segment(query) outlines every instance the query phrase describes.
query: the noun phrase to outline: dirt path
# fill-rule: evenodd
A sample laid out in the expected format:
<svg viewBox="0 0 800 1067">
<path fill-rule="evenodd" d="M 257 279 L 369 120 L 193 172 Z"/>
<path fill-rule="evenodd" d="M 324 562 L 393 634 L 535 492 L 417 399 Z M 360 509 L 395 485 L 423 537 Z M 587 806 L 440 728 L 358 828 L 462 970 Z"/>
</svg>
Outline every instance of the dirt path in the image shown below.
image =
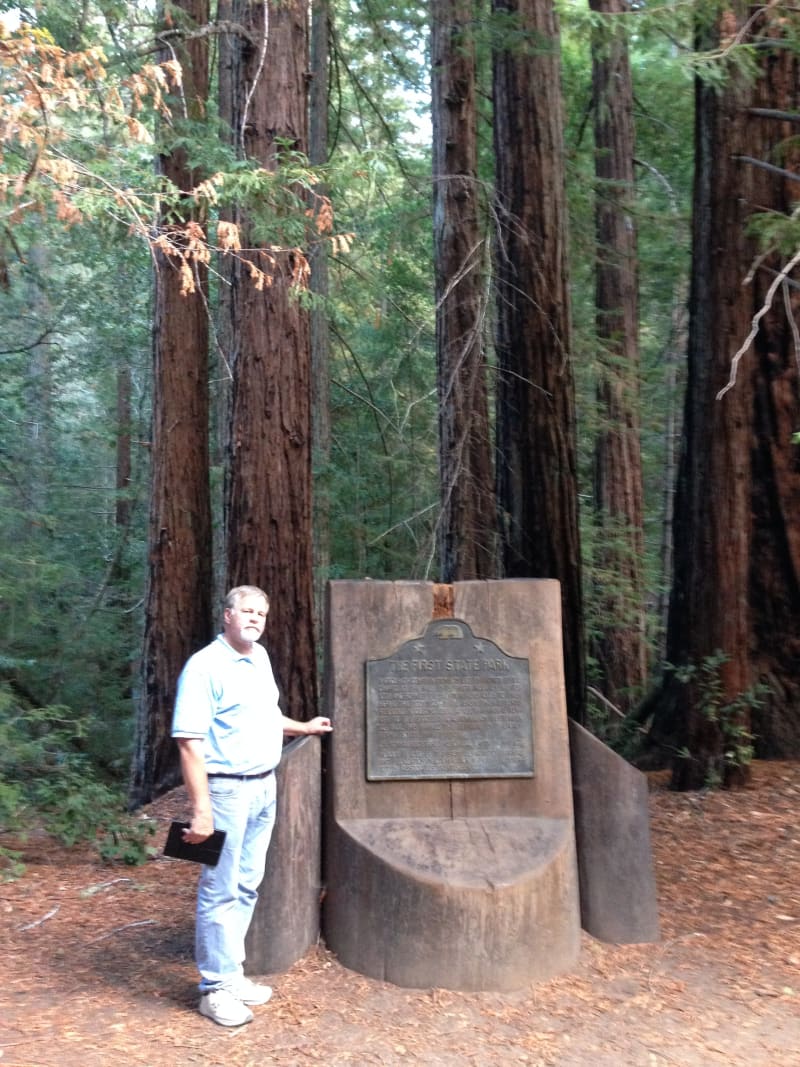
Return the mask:
<svg viewBox="0 0 800 1067">
<path fill-rule="evenodd" d="M 404 990 L 348 972 L 320 946 L 274 982 L 275 996 L 250 1025 L 230 1032 L 197 1015 L 192 947 L 194 872 L 190 865 L 160 858 L 139 869 L 102 867 L 82 852 L 60 850 L 41 838 L 26 845 L 27 872 L 20 880 L 0 887 L 0 1067 L 244 1067 L 248 1065 L 422 1065 L 440 1067 L 525 1064 L 564 1067 L 702 1067 L 799 1067 L 800 1047 L 800 763 L 756 764 L 753 787 L 739 794 L 678 795 L 666 790 L 660 776 L 651 777 L 651 807 L 663 936 L 660 944 L 622 947 L 604 945 L 585 936 L 579 965 L 573 973 L 510 995 Z M 156 804 L 154 812 L 165 824 L 180 799 L 173 796 Z"/>
</svg>

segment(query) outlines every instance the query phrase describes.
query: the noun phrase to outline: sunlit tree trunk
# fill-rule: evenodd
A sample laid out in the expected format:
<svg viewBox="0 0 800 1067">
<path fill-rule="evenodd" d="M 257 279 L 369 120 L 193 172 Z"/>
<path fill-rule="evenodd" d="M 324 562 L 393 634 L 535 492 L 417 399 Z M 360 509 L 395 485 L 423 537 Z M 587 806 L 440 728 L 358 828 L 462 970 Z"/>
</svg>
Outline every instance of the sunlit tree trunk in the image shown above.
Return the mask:
<svg viewBox="0 0 800 1067">
<path fill-rule="evenodd" d="M 176 680 L 185 660 L 211 637 L 211 530 L 208 467 L 208 325 L 203 293 L 207 281 L 202 267 L 195 267 L 196 292 L 184 296 L 179 259 L 156 250 L 154 295 L 152 457 L 149 535 L 149 567 L 142 669 L 142 689 L 138 716 L 131 789 L 131 803 L 141 805 L 177 783 L 179 775 L 176 748 L 170 734 Z M 170 99 L 174 122 L 203 115 L 208 91 L 208 38 L 200 36 L 174 46 L 183 66 L 183 91 Z M 159 158 L 162 171 L 180 190 L 191 189 L 197 176 L 192 172 L 182 146 Z M 208 22 L 207 0 L 181 0 L 173 5 L 185 14 L 188 27 Z M 184 210 L 174 210 L 162 220 L 166 233 L 181 247 L 180 227 L 195 216 L 188 201 Z"/>
<path fill-rule="evenodd" d="M 226 499 L 227 585 L 256 584 L 268 591 L 271 603 L 265 638 L 282 692 L 284 712 L 300 720 L 315 714 L 317 697 L 314 640 L 311 503 L 311 367 L 309 315 L 291 290 L 305 262 L 297 252 L 260 252 L 251 219 L 240 216 L 243 247 L 251 249 L 233 269 L 229 294 L 232 348 L 229 355 L 232 372 Z M 234 21 L 244 26 L 247 35 L 234 38 L 229 75 L 232 80 L 230 127 L 243 155 L 274 171 L 281 149 L 307 151 L 308 0 L 288 0 L 276 5 L 237 0 L 231 6 Z M 259 289 L 246 268 L 247 259 L 270 276 L 270 283 Z"/>
<path fill-rule="evenodd" d="M 593 42 L 593 90 L 596 188 L 595 217 L 597 253 L 596 271 L 597 389 L 599 427 L 595 442 L 594 471 L 594 503 L 597 528 L 595 559 L 601 617 L 593 649 L 604 696 L 626 713 L 641 695 L 647 670 L 645 630 L 643 563 L 643 495 L 640 441 L 637 234 L 635 214 L 633 93 L 626 36 L 620 17 L 630 8 L 626 0 L 590 0 L 591 9 L 611 17 L 595 30 Z"/>
<path fill-rule="evenodd" d="M 476 61 L 473 34 L 475 11 L 473 0 L 432 0 L 431 13 L 434 249 L 441 503 L 438 531 L 440 575 L 444 582 L 495 577 L 496 508 L 494 500 L 485 357 L 487 298 L 485 223 L 481 219 L 482 199 L 477 179 Z"/>
<path fill-rule="evenodd" d="M 494 129 L 499 228 L 497 239 L 497 487 L 504 573 L 510 577 L 542 577 L 559 579 L 561 585 L 567 701 L 570 714 L 580 722 L 585 716 L 585 659 L 578 518 L 575 405 L 570 329 L 570 302 L 567 274 L 563 131 L 558 24 L 552 0 L 495 0 L 494 11 L 517 20 L 519 32 L 509 35 L 509 47 L 497 47 L 494 56 Z"/>
</svg>

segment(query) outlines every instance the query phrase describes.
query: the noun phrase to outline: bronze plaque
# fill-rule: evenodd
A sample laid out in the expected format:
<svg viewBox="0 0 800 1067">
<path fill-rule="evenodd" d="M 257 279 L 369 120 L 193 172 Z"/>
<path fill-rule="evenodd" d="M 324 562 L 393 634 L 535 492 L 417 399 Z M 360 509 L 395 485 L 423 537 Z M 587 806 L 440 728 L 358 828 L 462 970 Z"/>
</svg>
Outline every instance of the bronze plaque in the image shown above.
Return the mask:
<svg viewBox="0 0 800 1067">
<path fill-rule="evenodd" d="M 532 777 L 533 771 L 532 707 L 529 659 L 508 656 L 492 641 L 474 636 L 468 623 L 457 619 L 431 621 L 422 637 L 405 643 L 387 658 L 366 662 L 366 739 L 368 780 Z"/>
</svg>

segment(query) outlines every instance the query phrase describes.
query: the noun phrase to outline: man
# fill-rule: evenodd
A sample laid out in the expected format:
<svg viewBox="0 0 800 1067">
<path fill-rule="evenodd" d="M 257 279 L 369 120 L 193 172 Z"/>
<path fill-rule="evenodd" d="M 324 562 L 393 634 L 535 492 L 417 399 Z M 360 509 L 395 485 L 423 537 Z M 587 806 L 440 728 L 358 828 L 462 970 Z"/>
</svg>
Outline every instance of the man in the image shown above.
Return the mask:
<svg viewBox="0 0 800 1067">
<path fill-rule="evenodd" d="M 278 705 L 278 692 L 267 651 L 257 643 L 264 629 L 269 603 L 266 594 L 255 586 L 233 588 L 225 599 L 223 633 L 188 660 L 179 678 L 172 731 L 179 747 L 182 770 L 191 805 L 191 821 L 183 836 L 188 843 L 200 843 L 216 829 L 225 831 L 226 839 L 217 867 L 203 866 L 198 887 L 196 926 L 196 960 L 201 977 L 199 1012 L 223 1026 L 237 1026 L 252 1021 L 250 1006 L 267 1003 L 272 993 L 270 986 L 256 984 L 243 976 L 244 942 L 254 909 L 276 813 L 275 769 L 281 757 L 283 735 L 325 734 L 332 729 L 329 719 L 321 716 L 304 723 L 283 716 Z"/>
</svg>

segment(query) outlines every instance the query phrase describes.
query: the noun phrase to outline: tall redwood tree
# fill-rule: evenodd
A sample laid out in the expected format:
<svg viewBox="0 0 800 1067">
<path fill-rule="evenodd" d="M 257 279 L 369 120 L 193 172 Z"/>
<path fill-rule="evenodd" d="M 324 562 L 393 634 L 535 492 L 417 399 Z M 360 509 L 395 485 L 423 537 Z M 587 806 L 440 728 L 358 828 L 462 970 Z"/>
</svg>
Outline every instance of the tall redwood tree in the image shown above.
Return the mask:
<svg viewBox="0 0 800 1067">
<path fill-rule="evenodd" d="M 328 250 L 325 242 L 318 241 L 313 246 L 310 256 L 310 289 L 319 298 L 310 311 L 310 330 L 312 381 L 313 464 L 319 488 L 315 494 L 313 515 L 315 628 L 318 640 L 322 637 L 324 622 L 324 593 L 330 569 L 330 505 L 324 473 L 330 461 L 331 441 L 330 398 L 330 341 L 329 312 L 325 301 L 329 294 L 329 275 Z M 332 12 L 329 0 L 312 0 L 311 11 L 309 115 L 309 161 L 315 165 L 328 163 L 329 58 Z M 327 189 L 319 185 L 318 192 L 324 195 Z"/>
<path fill-rule="evenodd" d="M 753 731 L 757 753 L 797 755 L 799 739 L 797 700 L 800 681 L 797 620 L 800 607 L 800 463 L 790 435 L 800 419 L 800 400 L 794 342 L 797 296 L 788 285 L 760 322 L 760 327 L 739 366 L 735 384 L 728 390 L 733 358 L 748 335 L 753 317 L 766 307 L 770 287 L 780 282 L 782 262 L 776 254 L 763 256 L 751 228 L 755 212 L 789 213 L 797 191 L 789 166 L 795 154 L 793 116 L 800 106 L 798 65 L 790 50 L 776 45 L 784 30 L 777 13 L 765 8 L 756 19 L 748 7 L 729 10 L 714 31 L 711 46 L 739 30 L 748 42 L 759 44 L 760 71 L 757 79 L 731 78 L 722 92 L 700 81 L 697 86 L 696 159 L 688 382 L 675 514 L 675 564 L 667 636 L 667 659 L 684 671 L 685 683 L 671 673 L 646 707 L 655 714 L 653 735 L 678 753 L 672 762 L 675 788 L 698 788 L 715 778 L 733 786 L 747 779 L 747 763 L 736 746 Z M 770 686 L 765 709 L 754 716 L 745 695 L 757 681 Z M 713 661 L 718 689 L 711 707 L 701 678 Z"/>
<path fill-rule="evenodd" d="M 595 29 L 593 40 L 593 103 L 595 142 L 596 311 L 598 428 L 594 453 L 595 563 L 601 619 L 592 649 L 604 695 L 626 713 L 642 695 L 647 669 L 642 561 L 644 556 L 642 467 L 640 446 L 637 237 L 635 210 L 633 92 L 626 34 L 621 16 L 629 10 L 628 0 L 589 0 L 592 9 L 609 17 Z"/>
<path fill-rule="evenodd" d="M 570 302 L 567 271 L 566 209 L 558 21 L 552 0 L 494 0 L 493 11 L 514 23 L 517 32 L 508 35 L 508 44 L 495 46 L 493 75 L 494 135 L 499 232 L 496 241 L 497 307 L 497 488 L 503 568 L 506 576 L 554 578 L 561 582 L 564 650 L 568 710 L 580 722 L 585 716 L 585 652 L 578 511 L 575 405 L 570 326 Z"/>
<path fill-rule="evenodd" d="M 282 692 L 284 712 L 300 720 L 314 715 L 317 701 L 312 564 L 311 459 L 312 451 L 310 330 L 308 313 L 292 290 L 307 262 L 298 251 L 277 251 L 244 208 L 237 217 L 244 252 L 233 268 L 225 300 L 229 302 L 231 387 L 226 488 L 227 585 L 256 584 L 267 590 L 271 603 L 265 638 Z M 219 7 L 244 32 L 232 33 L 221 53 L 220 93 L 239 154 L 268 170 L 276 170 L 282 150 L 308 152 L 308 0 L 284 0 L 277 4 L 234 0 Z M 248 263 L 265 272 L 270 280 L 262 288 L 253 280 Z"/>
<path fill-rule="evenodd" d="M 485 344 L 487 326 L 486 227 L 477 172 L 476 57 L 473 29 L 475 22 L 475 0 L 434 0 L 431 6 L 432 125 L 433 131 L 433 207 L 441 509 L 437 528 L 441 579 L 446 582 L 496 577 L 496 524 L 487 387 Z"/>
<path fill-rule="evenodd" d="M 208 444 L 208 319 L 203 293 L 207 281 L 202 265 L 194 265 L 194 292 L 186 293 L 181 254 L 186 248 L 185 227 L 188 222 L 200 223 L 190 199 L 161 217 L 162 232 L 177 253 L 172 255 L 157 246 L 154 251 L 155 275 L 154 295 L 152 457 L 149 533 L 149 563 L 142 670 L 142 692 L 139 706 L 130 798 L 134 805 L 143 804 L 176 784 L 179 776 L 177 751 L 170 734 L 176 680 L 185 660 L 211 636 L 211 528 Z M 188 31 L 187 39 L 172 35 L 173 47 L 160 57 L 171 60 L 176 54 L 182 65 L 182 88 L 169 98 L 175 127 L 186 119 L 203 119 L 208 92 L 208 37 L 189 32 L 209 22 L 208 0 L 178 0 L 172 6 L 183 14 L 179 24 Z M 199 178 L 190 166 L 180 141 L 158 159 L 162 171 L 178 190 L 190 190 Z M 175 28 L 174 14 L 166 25 Z"/>
<path fill-rule="evenodd" d="M 796 326 L 800 309 L 800 270 L 796 266 L 776 292 L 773 309 L 764 317 L 751 354 L 745 356 L 753 371 L 752 485 L 751 490 L 752 530 L 749 573 L 750 640 L 753 680 L 763 687 L 762 699 L 752 711 L 751 722 L 756 754 L 763 758 L 797 758 L 800 754 L 800 498 L 800 444 L 793 442 L 793 435 L 800 427 L 800 378 Z M 738 163 L 744 169 L 755 169 L 749 209 L 791 216 L 796 210 L 798 193 L 800 112 L 800 62 L 794 50 L 777 45 L 765 58 L 747 117 L 748 125 L 744 156 Z M 764 300 L 784 262 L 775 254 L 760 264 L 754 279 L 753 305 Z M 758 36 L 778 41 L 784 30 L 780 10 L 767 8 Z M 765 169 L 759 162 L 777 169 Z"/>
</svg>

